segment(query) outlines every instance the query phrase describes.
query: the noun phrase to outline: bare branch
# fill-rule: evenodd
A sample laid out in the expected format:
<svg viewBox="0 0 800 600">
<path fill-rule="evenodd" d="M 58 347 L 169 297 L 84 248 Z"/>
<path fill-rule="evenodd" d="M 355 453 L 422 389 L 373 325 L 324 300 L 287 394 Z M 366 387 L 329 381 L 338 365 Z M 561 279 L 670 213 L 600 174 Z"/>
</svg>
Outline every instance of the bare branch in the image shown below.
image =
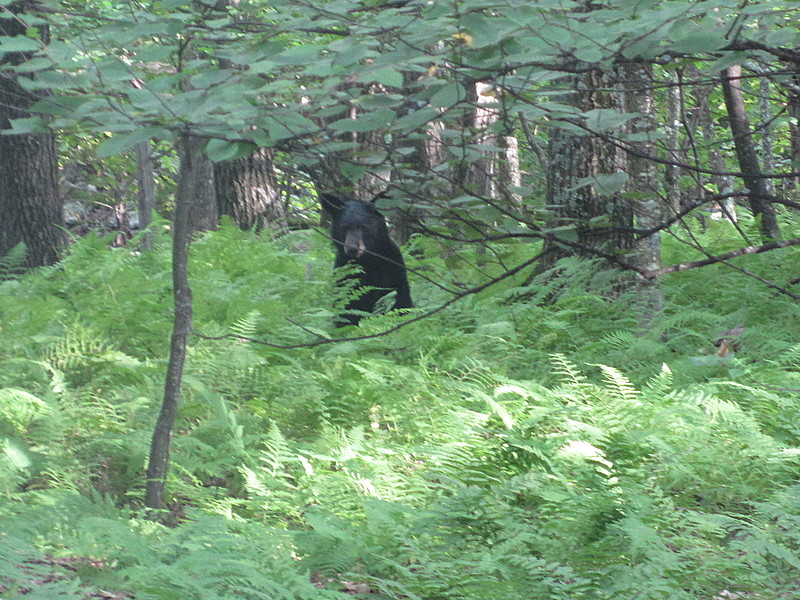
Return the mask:
<svg viewBox="0 0 800 600">
<path fill-rule="evenodd" d="M 657 269 L 641 272 L 642 276 L 648 279 L 654 279 L 663 275 L 723 262 L 736 257 L 761 253 L 780 248 L 800 245 L 800 237 L 787 240 L 768 242 L 758 246 L 749 246 L 720 255 L 712 256 L 702 260 L 686 262 Z"/>
</svg>

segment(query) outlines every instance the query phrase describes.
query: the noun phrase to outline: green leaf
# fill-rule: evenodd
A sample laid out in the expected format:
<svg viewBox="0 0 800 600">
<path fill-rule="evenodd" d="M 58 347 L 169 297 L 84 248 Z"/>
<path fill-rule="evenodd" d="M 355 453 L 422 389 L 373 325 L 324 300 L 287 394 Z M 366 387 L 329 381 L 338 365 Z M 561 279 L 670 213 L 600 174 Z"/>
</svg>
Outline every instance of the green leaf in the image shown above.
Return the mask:
<svg viewBox="0 0 800 600">
<path fill-rule="evenodd" d="M 425 107 L 402 116 L 395 121 L 394 128 L 409 131 L 413 131 L 434 120 L 441 115 L 436 109 Z"/>
<path fill-rule="evenodd" d="M 11 119 L 11 129 L 6 131 L 14 134 L 39 133 L 47 130 L 47 121 L 39 117 L 30 117 L 32 118 Z"/>
<path fill-rule="evenodd" d="M 96 156 L 102 158 L 118 154 L 132 147 L 141 142 L 149 140 L 153 138 L 169 138 L 170 134 L 167 130 L 157 127 L 147 127 L 134 131 L 115 135 L 99 144 L 96 151 Z"/>
<path fill-rule="evenodd" d="M 269 75 L 273 73 L 276 68 L 276 63 L 270 60 L 261 60 L 253 63 L 248 66 L 249 72 L 256 74 L 265 74 Z"/>
<path fill-rule="evenodd" d="M 157 3 L 158 7 L 164 9 L 171 9 L 179 7 L 184 6 L 191 3 L 191 0 L 162 0 Z"/>
<path fill-rule="evenodd" d="M 300 137 L 319 131 L 319 126 L 308 118 L 294 111 L 285 111 L 267 115 L 266 129 L 268 130 L 270 140 L 270 144 L 280 140 Z"/>
<path fill-rule="evenodd" d="M 347 118 L 338 120 L 331 123 L 329 127 L 335 131 L 350 132 L 368 132 L 388 126 L 396 118 L 396 114 L 392 109 L 380 109 L 373 112 L 359 115 L 354 119 Z"/>
<path fill-rule="evenodd" d="M 252 155 L 255 151 L 256 147 L 253 143 L 247 142 L 232 142 L 220 139 L 211 139 L 206 145 L 205 150 L 207 157 L 214 162 L 221 162 Z"/>
<path fill-rule="evenodd" d="M 693 32 L 679 39 L 675 39 L 671 45 L 670 48 L 676 52 L 690 54 L 698 54 L 716 51 L 725 46 L 729 42 L 721 35 L 715 35 L 709 32 Z"/>
<path fill-rule="evenodd" d="M 194 88 L 200 89 L 212 87 L 220 84 L 230 79 L 231 77 L 231 71 L 224 69 L 209 69 L 208 71 L 199 73 L 191 77 L 189 81 L 190 85 Z"/>
<path fill-rule="evenodd" d="M 628 180 L 628 175 L 624 172 L 609 174 L 597 174 L 585 179 L 594 186 L 598 192 L 604 195 L 612 195 L 618 192 L 624 187 Z"/>
<path fill-rule="evenodd" d="M 605 55 L 601 48 L 594 46 L 578 48 L 574 51 L 575 57 L 579 60 L 591 63 L 599 62 L 603 59 Z"/>
<path fill-rule="evenodd" d="M 301 65 L 306 64 L 318 57 L 320 51 L 319 47 L 313 44 L 293 46 L 288 48 L 279 54 L 273 57 L 276 63 L 286 65 Z"/>
<path fill-rule="evenodd" d="M 403 74 L 392 68 L 383 68 L 363 73 L 359 78 L 359 81 L 366 82 L 375 82 L 388 87 L 394 87 L 399 88 L 403 86 Z"/>
<path fill-rule="evenodd" d="M 38 41 L 25 36 L 0 36 L 0 54 L 4 53 L 23 52 L 29 52 L 37 50 L 41 48 L 41 43 Z"/>
<path fill-rule="evenodd" d="M 15 69 L 18 72 L 24 72 L 28 73 L 42 70 L 52 68 L 54 65 L 53 61 L 49 58 L 43 57 L 37 57 L 25 61 Z"/>
<path fill-rule="evenodd" d="M 434 93 L 429 102 L 430 106 L 436 108 L 449 108 L 466 99 L 467 95 L 464 87 L 458 82 L 452 81 L 447 83 Z"/>
<path fill-rule="evenodd" d="M 615 110 L 609 109 L 594 109 L 584 113 L 586 120 L 586 124 L 592 131 L 597 132 L 609 131 L 619 128 L 637 115 L 629 113 L 621 113 Z"/>
</svg>

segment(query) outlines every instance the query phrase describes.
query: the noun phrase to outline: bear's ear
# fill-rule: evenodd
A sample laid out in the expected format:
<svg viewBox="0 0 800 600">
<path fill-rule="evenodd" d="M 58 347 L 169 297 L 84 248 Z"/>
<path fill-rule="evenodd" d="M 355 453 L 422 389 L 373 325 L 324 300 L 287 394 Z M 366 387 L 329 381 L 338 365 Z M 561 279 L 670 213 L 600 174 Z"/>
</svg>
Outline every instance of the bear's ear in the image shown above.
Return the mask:
<svg viewBox="0 0 800 600">
<path fill-rule="evenodd" d="M 334 215 L 342 210 L 346 201 L 345 197 L 335 192 L 318 192 L 318 198 L 323 209 L 327 211 L 329 214 Z"/>
</svg>

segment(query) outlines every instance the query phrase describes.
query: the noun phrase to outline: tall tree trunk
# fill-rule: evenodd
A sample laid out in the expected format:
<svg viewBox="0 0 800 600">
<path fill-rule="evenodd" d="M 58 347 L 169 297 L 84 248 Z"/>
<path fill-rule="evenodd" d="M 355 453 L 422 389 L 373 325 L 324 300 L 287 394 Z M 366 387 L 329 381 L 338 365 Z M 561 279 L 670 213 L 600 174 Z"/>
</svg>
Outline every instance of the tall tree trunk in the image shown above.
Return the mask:
<svg viewBox="0 0 800 600">
<path fill-rule="evenodd" d="M 173 246 L 172 261 L 174 316 L 169 360 L 161 409 L 153 434 L 147 472 L 145 506 L 151 510 L 163 509 L 163 500 L 168 469 L 173 426 L 178 414 L 183 371 L 186 355 L 186 348 L 192 325 L 192 294 L 188 277 L 189 247 L 193 230 L 191 220 L 193 204 L 201 191 L 206 173 L 205 159 L 202 155 L 202 140 L 186 133 L 179 142 L 182 147 L 182 156 L 175 202 L 175 212 L 173 224 Z"/>
<path fill-rule="evenodd" d="M 462 128 L 463 138 L 461 167 L 455 192 L 460 195 L 465 190 L 476 196 L 491 199 L 497 197 L 495 152 L 489 149 L 497 146 L 496 136 L 491 130 L 492 125 L 498 120 L 497 103 L 492 93 L 491 85 L 481 82 L 468 84 L 469 105 L 473 107 L 472 112 L 465 115 L 465 122 Z M 470 158 L 469 154 L 476 149 L 480 158 Z"/>
<path fill-rule="evenodd" d="M 741 67 L 737 65 L 728 68 L 723 73 L 722 84 L 729 121 L 739 166 L 745 185 L 749 190 L 749 197 L 751 209 L 755 215 L 761 217 L 761 233 L 765 240 L 780 240 L 780 232 L 773 203 L 761 171 L 746 112 L 741 87 Z"/>
<path fill-rule="evenodd" d="M 214 176 L 217 201 L 220 214 L 229 215 L 241 229 L 248 230 L 254 227 L 258 230 L 268 227 L 278 229 L 287 228 L 287 219 L 285 207 L 281 201 L 276 172 L 274 166 L 274 151 L 266 149 L 260 149 L 251 156 L 214 164 Z"/>
<path fill-rule="evenodd" d="M 669 161 L 679 162 L 681 157 L 680 148 L 681 111 L 682 107 L 680 81 L 676 79 L 667 88 L 666 115 L 666 144 Z M 664 174 L 664 182 L 666 194 L 670 207 L 674 213 L 680 212 L 683 206 L 682 190 L 680 184 L 680 170 L 678 166 L 673 164 L 667 164 Z"/>
<path fill-rule="evenodd" d="M 761 122 L 761 138 L 760 149 L 763 160 L 763 167 L 767 174 L 771 174 L 775 172 L 775 164 L 773 138 L 773 114 L 771 102 L 771 89 L 770 80 L 762 70 L 756 66 L 756 70 L 761 76 L 759 80 L 759 103 Z M 776 193 L 776 184 L 774 179 L 767 179 L 765 182 L 770 197 L 774 197 Z M 760 22 L 758 27 L 761 34 L 767 34 L 769 29 L 765 22 Z"/>
<path fill-rule="evenodd" d="M 628 157 L 629 167 L 628 193 L 634 214 L 637 228 L 647 230 L 655 229 L 662 221 L 663 209 L 659 194 L 658 174 L 654 163 L 646 157 L 655 155 L 655 144 L 651 141 L 640 141 L 633 144 L 637 152 Z M 656 131 L 653 92 L 652 68 L 642 64 L 627 64 L 624 69 L 625 112 L 638 114 L 628 125 L 631 134 L 642 134 Z M 662 312 L 664 304 L 664 293 L 659 281 L 638 279 L 637 283 L 642 307 L 640 328 L 643 332 L 648 331 L 653 320 Z M 661 234 L 657 232 L 638 239 L 629 260 L 635 266 L 644 270 L 657 270 L 661 265 Z"/>
<path fill-rule="evenodd" d="M 497 133 L 497 124 L 500 119 L 509 116 L 504 114 L 504 106 L 498 100 L 492 85 L 482 82 L 468 84 L 469 105 L 473 107 L 472 111 L 465 114 L 462 129 L 463 133 L 462 160 L 461 166 L 455 174 L 455 193 L 459 194 L 465 191 L 493 202 L 497 202 L 506 209 L 521 209 L 522 198 L 510 188 L 521 186 L 521 174 L 517 139 L 512 132 Z M 477 149 L 479 155 L 476 159 L 468 155 Z"/>
<path fill-rule="evenodd" d="M 448 194 L 449 186 L 437 172 L 437 168 L 443 161 L 444 144 L 441 135 L 445 125 L 439 120 L 428 123 L 422 131 L 411 133 L 408 138 L 398 140 L 397 144 L 411 147 L 415 150 L 407 156 L 405 166 L 398 172 L 393 173 L 392 177 L 410 188 L 417 197 L 426 198 L 437 198 Z M 418 225 L 424 218 L 424 211 L 415 205 L 412 197 L 407 196 L 400 199 L 402 202 L 400 210 L 389 213 L 388 217 L 393 227 L 393 237 L 400 244 L 407 242 L 413 233 L 418 230 Z M 403 81 L 403 91 L 406 98 L 411 97 L 419 89 L 420 77 L 417 72 L 405 71 Z M 402 115 L 407 115 L 417 108 L 416 102 L 406 101 L 403 106 Z"/>
<path fill-rule="evenodd" d="M 136 145 L 137 168 L 136 173 L 138 203 L 137 208 L 139 224 L 139 230 L 145 231 L 152 221 L 152 216 L 155 206 L 155 181 L 151 141 L 144 141 Z M 146 250 L 152 249 L 152 232 L 145 232 L 142 238 L 142 247 Z"/>
<path fill-rule="evenodd" d="M 792 118 L 789 123 L 790 138 L 789 157 L 790 164 L 797 165 L 800 161 L 800 89 L 794 88 L 788 88 L 787 111 Z M 800 186 L 800 176 L 796 176 L 791 179 L 793 186 L 792 192 L 796 191 L 797 187 Z"/>
<path fill-rule="evenodd" d="M 763 159 L 763 167 L 767 174 L 772 174 L 775 170 L 775 164 L 773 148 L 773 129 L 772 125 L 773 117 L 770 96 L 770 81 L 766 76 L 762 76 L 759 80 L 759 102 L 761 126 L 760 152 Z M 773 179 L 766 179 L 765 183 L 767 191 L 770 197 L 774 197 L 776 185 Z"/>
<path fill-rule="evenodd" d="M 560 245 L 557 240 L 558 232 L 544 243 L 546 252 L 539 266 L 540 271 L 552 267 L 559 258 L 576 254 L 587 257 L 595 256 L 592 249 L 600 249 L 608 253 L 631 248 L 633 241 L 632 229 L 633 215 L 629 204 L 617 190 L 606 192 L 602 184 L 603 176 L 612 176 L 624 171 L 624 160 L 617 149 L 596 135 L 577 135 L 564 129 L 554 129 L 550 135 L 548 151 L 550 170 L 548 177 L 547 205 L 552 214 L 547 228 L 574 228 L 574 234 L 568 237 L 581 245 L 581 249 Z M 609 75 L 597 70 L 565 82 L 568 89 L 573 89 L 566 101 L 583 111 L 603 108 L 619 109 L 619 100 L 614 91 L 615 83 Z M 597 177 L 595 182 L 583 183 Z"/>
<path fill-rule="evenodd" d="M 215 182 L 214 178 L 215 172 L 214 164 L 203 152 L 205 139 L 187 133 L 178 147 L 181 163 L 188 162 L 191 166 L 195 196 L 192 201 L 189 219 L 191 231 L 196 232 L 214 230 L 218 227 L 219 219 L 219 211 L 217 206 Z"/>
<path fill-rule="evenodd" d="M 733 178 L 725 173 L 727 169 L 724 158 L 718 148 L 717 134 L 709 104 L 709 99 L 712 89 L 711 85 L 697 85 L 693 87 L 692 93 L 699 129 L 702 136 L 703 144 L 708 160 L 708 164 L 715 173 L 709 177 L 714 184 L 719 195 L 724 196 L 719 202 L 723 214 L 732 221 L 736 221 L 736 212 L 734 199 L 730 195 L 733 191 Z M 703 77 L 698 70 L 694 68 L 691 72 L 693 77 Z M 705 200 L 705 187 L 702 195 L 701 200 Z"/>
<path fill-rule="evenodd" d="M 33 267 L 53 264 L 57 261 L 60 249 L 66 242 L 62 204 L 58 191 L 57 160 L 55 137 L 47 132 L 42 134 L 0 135 L 0 257 L 22 242 L 27 248 L 25 267 Z M 20 85 L 21 75 L 7 67 L 22 65 L 29 57 L 26 52 L 6 53 L 0 60 L 0 129 L 11 128 L 10 120 L 30 117 L 29 108 L 39 99 Z M 14 18 L 1 18 L 0 23 L 0 36 L 26 36 L 29 30 L 24 21 Z M 49 40 L 49 30 L 41 25 L 38 29 L 41 43 L 46 44 Z M 13 3 L 6 9 L 22 17 L 23 3 Z"/>
<path fill-rule="evenodd" d="M 515 135 L 510 133 L 499 136 L 498 144 L 504 151 L 497 157 L 498 187 L 500 198 L 506 205 L 517 210 L 523 210 L 523 198 L 515 188 L 520 188 L 522 184 L 522 176 L 519 151 L 519 141 Z"/>
<path fill-rule="evenodd" d="M 214 184 L 218 214 L 231 216 L 235 222 L 242 230 L 249 230 L 255 227 L 259 231 L 266 227 L 281 229 L 288 227 L 286 209 L 281 201 L 277 175 L 274 163 L 274 150 L 261 148 L 250 156 L 214 164 Z M 221 12 L 227 12 L 229 8 L 239 6 L 239 0 L 218 0 L 213 8 Z M 236 69 L 236 64 L 228 58 L 219 57 L 219 67 L 226 69 Z"/>
</svg>

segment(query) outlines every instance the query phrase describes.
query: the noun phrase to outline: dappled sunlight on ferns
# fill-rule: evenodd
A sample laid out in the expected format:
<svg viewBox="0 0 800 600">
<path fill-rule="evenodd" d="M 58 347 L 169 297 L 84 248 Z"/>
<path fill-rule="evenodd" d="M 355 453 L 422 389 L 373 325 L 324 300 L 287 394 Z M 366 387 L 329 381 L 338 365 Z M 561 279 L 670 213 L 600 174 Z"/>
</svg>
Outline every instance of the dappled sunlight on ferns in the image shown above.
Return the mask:
<svg viewBox="0 0 800 600">
<path fill-rule="evenodd" d="M 668 279 L 666 311 L 649 332 L 639 332 L 628 297 L 586 292 L 591 270 L 582 261 L 567 261 L 560 267 L 569 278 L 506 281 L 388 336 L 289 350 L 262 344 L 295 345 L 337 336 L 328 241 L 302 231 L 272 241 L 227 225 L 194 244 L 191 271 L 196 313 L 168 484 L 169 529 L 140 518 L 145 456 L 162 391 L 170 317 L 169 247 L 160 240 L 149 255 L 110 249 L 93 237 L 78 240 L 62 266 L 1 282 L 0 391 L 0 520 L 0 586 L 17 587 L 36 569 L 48 572 L 53 591 L 77 599 L 84 591 L 61 559 L 82 561 L 81 582 L 131 590 L 137 599 L 254 597 L 320 599 L 370 593 L 385 598 L 623 600 L 709 600 L 725 589 L 779 599 L 797 578 L 800 524 L 796 503 L 800 458 L 800 351 L 790 331 L 798 319 L 797 309 L 731 274 L 719 274 L 719 286 L 710 291 L 696 272 Z M 427 240 L 407 262 L 448 283 L 476 281 L 475 260 L 443 262 Z M 448 299 L 446 291 L 411 275 L 418 315 Z M 714 337 L 739 323 L 748 326 L 738 353 L 717 358 Z M 404 315 L 390 314 L 366 318 L 346 336 L 379 333 L 404 321 Z M 748 306 L 728 296 L 740 285 L 747 286 Z"/>
</svg>

